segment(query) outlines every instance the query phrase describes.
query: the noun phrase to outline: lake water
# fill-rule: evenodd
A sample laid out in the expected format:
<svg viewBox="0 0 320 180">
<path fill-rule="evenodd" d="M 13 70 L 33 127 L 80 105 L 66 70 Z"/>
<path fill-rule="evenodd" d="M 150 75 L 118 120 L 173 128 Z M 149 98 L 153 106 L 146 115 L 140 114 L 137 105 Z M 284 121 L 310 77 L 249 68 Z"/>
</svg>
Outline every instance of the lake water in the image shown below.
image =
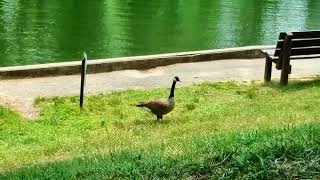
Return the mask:
<svg viewBox="0 0 320 180">
<path fill-rule="evenodd" d="M 314 29 L 320 29 L 320 0 L 27 0 L 0 0 L 0 66 L 44 63 L 64 61 L 80 60 L 84 51 L 86 51 L 90 59 L 126 56 L 197 50 L 219 48 L 266 44 L 274 44 L 280 31 L 294 31 Z"/>
</svg>

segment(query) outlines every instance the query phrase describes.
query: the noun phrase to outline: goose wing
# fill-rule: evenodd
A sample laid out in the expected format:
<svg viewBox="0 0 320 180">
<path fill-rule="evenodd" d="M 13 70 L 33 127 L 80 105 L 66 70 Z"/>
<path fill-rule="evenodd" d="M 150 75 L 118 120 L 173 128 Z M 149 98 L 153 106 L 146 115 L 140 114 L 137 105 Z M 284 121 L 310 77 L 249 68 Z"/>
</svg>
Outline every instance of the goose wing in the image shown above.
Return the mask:
<svg viewBox="0 0 320 180">
<path fill-rule="evenodd" d="M 164 99 L 156 99 L 158 100 L 154 100 L 145 102 L 141 102 L 136 106 L 141 107 L 145 107 L 149 109 L 153 113 L 157 115 L 162 115 L 168 113 L 168 110 L 170 113 L 169 109 L 170 111 L 170 106 L 168 100 Z"/>
</svg>

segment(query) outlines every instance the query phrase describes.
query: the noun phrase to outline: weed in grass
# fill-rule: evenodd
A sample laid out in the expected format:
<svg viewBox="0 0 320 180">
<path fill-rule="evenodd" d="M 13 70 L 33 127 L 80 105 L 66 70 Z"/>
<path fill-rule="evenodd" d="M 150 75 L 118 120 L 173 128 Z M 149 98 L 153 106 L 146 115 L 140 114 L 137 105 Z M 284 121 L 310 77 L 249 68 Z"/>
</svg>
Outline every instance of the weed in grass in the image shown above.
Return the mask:
<svg viewBox="0 0 320 180">
<path fill-rule="evenodd" d="M 186 106 L 187 110 L 189 110 L 190 111 L 195 109 L 196 107 L 197 106 L 193 103 L 188 104 Z"/>
<path fill-rule="evenodd" d="M 126 127 L 124 123 L 119 121 L 115 121 L 113 124 L 116 128 L 121 129 L 126 129 Z"/>
<path fill-rule="evenodd" d="M 200 102 L 200 99 L 198 97 L 194 97 L 192 101 L 192 102 L 196 104 Z"/>
<path fill-rule="evenodd" d="M 136 125 L 141 125 L 146 124 L 146 121 L 143 119 L 135 119 L 133 124 Z"/>
<path fill-rule="evenodd" d="M 46 98 L 42 97 L 38 97 L 35 99 L 33 104 L 36 105 L 37 105 L 42 102 L 46 100 Z"/>
<path fill-rule="evenodd" d="M 105 127 L 106 122 L 105 121 L 101 121 L 100 123 L 100 127 Z"/>
</svg>

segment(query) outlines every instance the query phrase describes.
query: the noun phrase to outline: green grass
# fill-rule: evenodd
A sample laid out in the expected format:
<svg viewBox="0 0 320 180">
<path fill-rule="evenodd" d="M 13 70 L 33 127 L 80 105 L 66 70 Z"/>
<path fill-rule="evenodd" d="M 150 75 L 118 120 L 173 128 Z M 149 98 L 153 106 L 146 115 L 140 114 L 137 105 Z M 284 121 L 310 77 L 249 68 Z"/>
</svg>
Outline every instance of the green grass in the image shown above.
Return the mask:
<svg viewBox="0 0 320 180">
<path fill-rule="evenodd" d="M 50 100 L 40 99 L 35 102 L 41 108 L 41 117 L 35 121 L 23 120 L 19 115 L 4 108 L 0 108 L 0 179 L 7 178 L 13 178 L 22 179 L 26 177 L 33 178 L 124 178 L 194 178 L 220 177 L 231 178 L 290 178 L 319 177 L 320 167 L 319 155 L 320 149 L 320 125 L 319 120 L 320 110 L 320 81 L 316 79 L 311 81 L 292 82 L 286 87 L 280 87 L 272 83 L 265 85 L 253 82 L 245 84 L 227 83 L 204 83 L 199 85 L 177 88 L 176 93 L 176 109 L 159 122 L 155 121 L 156 117 L 147 112 L 133 106 L 138 101 L 168 96 L 169 89 L 137 90 L 131 90 L 87 97 L 83 111 L 78 109 L 78 97 L 62 98 L 55 98 Z"/>
<path fill-rule="evenodd" d="M 320 179 L 320 148 L 319 144 L 320 128 L 320 124 L 310 124 L 288 129 L 276 130 L 268 129 L 264 131 L 245 133 L 233 133 L 193 137 L 189 140 L 185 141 L 183 153 L 173 156 L 165 153 L 167 147 L 162 145 L 153 146 L 147 149 L 136 149 L 113 152 L 108 155 L 95 155 L 69 160 L 59 161 L 27 167 L 10 172 L 0 177 L 2 179 L 24 179 L 28 178 L 71 179 L 85 178 L 92 179 L 100 178 L 107 179 L 123 178 L 132 179 L 149 179 L 154 178 L 173 179 L 190 178 L 194 179 L 209 178 L 225 178 L 229 179 L 242 178 L 259 179 L 288 178 L 292 179 L 311 178 Z"/>
</svg>

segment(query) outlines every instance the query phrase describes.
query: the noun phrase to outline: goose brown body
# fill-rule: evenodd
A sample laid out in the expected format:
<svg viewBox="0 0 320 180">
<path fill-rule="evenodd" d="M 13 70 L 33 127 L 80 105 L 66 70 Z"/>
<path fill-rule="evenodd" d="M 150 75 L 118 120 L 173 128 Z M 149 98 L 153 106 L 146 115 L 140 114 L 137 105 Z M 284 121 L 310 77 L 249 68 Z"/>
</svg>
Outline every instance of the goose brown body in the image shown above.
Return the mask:
<svg viewBox="0 0 320 180">
<path fill-rule="evenodd" d="M 178 77 L 175 77 L 173 81 L 171 89 L 169 98 L 167 99 L 160 99 L 148 101 L 140 102 L 137 105 L 137 107 L 143 107 L 148 109 L 154 114 L 157 116 L 157 119 L 162 119 L 163 115 L 167 114 L 173 110 L 175 106 L 174 93 L 175 85 L 177 81 L 180 81 Z"/>
<path fill-rule="evenodd" d="M 174 97 L 169 99 L 159 99 L 146 102 L 141 102 L 136 106 L 140 107 L 144 107 L 148 109 L 154 114 L 160 117 L 170 112 L 174 109 L 175 105 Z"/>
</svg>

